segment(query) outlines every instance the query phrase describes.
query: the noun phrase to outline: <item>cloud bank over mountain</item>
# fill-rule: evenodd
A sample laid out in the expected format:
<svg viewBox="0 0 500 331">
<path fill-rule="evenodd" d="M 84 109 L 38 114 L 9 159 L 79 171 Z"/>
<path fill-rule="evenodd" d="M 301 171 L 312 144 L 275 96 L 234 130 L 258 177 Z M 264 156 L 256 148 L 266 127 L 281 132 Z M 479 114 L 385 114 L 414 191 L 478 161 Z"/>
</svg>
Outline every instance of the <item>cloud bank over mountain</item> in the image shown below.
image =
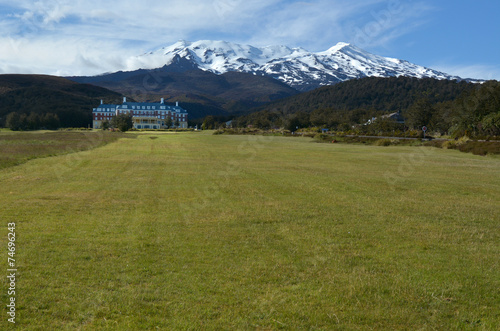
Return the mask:
<svg viewBox="0 0 500 331">
<path fill-rule="evenodd" d="M 405 45 L 402 40 L 411 36 L 428 23 L 428 15 L 439 10 L 438 5 L 426 0 L 414 1 L 392 0 L 309 0 L 305 1 L 283 0 L 215 0 L 211 1 L 199 0 L 147 0 L 140 2 L 128 0 L 119 1 L 73 0 L 26 0 L 12 1 L 0 0 L 0 44 L 0 73 L 41 73 L 65 75 L 97 74 L 119 70 L 125 67 L 128 58 L 156 48 L 160 45 L 175 42 L 180 39 L 191 40 L 225 40 L 259 46 L 276 45 L 288 45 L 292 47 L 302 47 L 311 51 L 321 51 L 340 41 L 348 42 L 374 53 L 406 59 L 398 54 Z M 467 63 L 468 68 L 482 63 Z M 420 63 L 417 59 L 407 59 L 413 62 Z M 452 66 L 462 66 L 455 61 Z M 413 36 L 406 41 L 411 44 Z"/>
</svg>

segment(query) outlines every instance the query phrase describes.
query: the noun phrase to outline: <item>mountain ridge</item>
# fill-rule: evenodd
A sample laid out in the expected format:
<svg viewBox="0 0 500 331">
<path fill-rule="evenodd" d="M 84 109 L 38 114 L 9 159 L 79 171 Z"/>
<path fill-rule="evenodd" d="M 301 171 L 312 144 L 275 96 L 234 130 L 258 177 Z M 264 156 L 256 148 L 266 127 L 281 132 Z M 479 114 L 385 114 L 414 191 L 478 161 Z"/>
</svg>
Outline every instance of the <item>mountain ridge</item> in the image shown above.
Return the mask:
<svg viewBox="0 0 500 331">
<path fill-rule="evenodd" d="M 230 71 L 234 71 L 272 77 L 300 91 L 308 91 L 326 85 L 331 85 L 348 80 L 366 77 L 398 77 L 402 76 L 420 78 L 430 78 L 477 82 L 481 80 L 466 79 L 414 64 L 407 61 L 388 57 L 384 57 L 370 53 L 349 43 L 340 42 L 323 52 L 310 52 L 302 48 L 291 48 L 283 45 L 258 47 L 222 41 L 203 40 L 192 42 L 182 40 L 174 44 L 163 47 L 151 52 L 130 58 L 127 62 L 128 69 L 153 69 L 174 64 L 181 59 L 190 66 L 215 73 L 220 75 Z"/>
<path fill-rule="evenodd" d="M 129 59 L 126 66 L 128 70 L 88 77 L 66 77 L 76 82 L 94 84 L 120 93 L 141 101 L 147 101 L 161 97 L 171 102 L 176 101 L 183 102 L 193 119 L 209 115 L 231 115 L 247 112 L 266 103 L 322 87 L 335 85 L 342 82 L 369 77 L 386 78 L 392 77 L 429 78 L 441 80 L 476 82 L 469 79 L 464 79 L 398 59 L 375 55 L 348 43 L 341 42 L 322 52 L 310 52 L 300 47 L 294 48 L 282 45 L 259 47 L 222 41 L 203 40 L 192 42 L 181 40 L 176 43 Z"/>
</svg>

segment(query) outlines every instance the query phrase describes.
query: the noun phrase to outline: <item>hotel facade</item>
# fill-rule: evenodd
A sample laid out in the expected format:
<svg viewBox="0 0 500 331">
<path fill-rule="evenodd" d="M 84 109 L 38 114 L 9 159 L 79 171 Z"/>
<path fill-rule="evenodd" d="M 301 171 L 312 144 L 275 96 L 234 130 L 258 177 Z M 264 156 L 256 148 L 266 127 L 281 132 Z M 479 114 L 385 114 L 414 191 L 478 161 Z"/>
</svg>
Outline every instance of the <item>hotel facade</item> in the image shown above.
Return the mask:
<svg viewBox="0 0 500 331">
<path fill-rule="evenodd" d="M 113 117 L 122 114 L 131 114 L 133 121 L 133 125 L 135 129 L 164 129 L 169 127 L 180 128 L 188 128 L 188 114 L 186 110 L 180 107 L 178 103 L 174 106 L 165 105 L 163 97 L 159 103 L 145 103 L 127 102 L 125 96 L 122 105 L 108 104 L 104 104 L 101 100 L 101 104 L 98 107 L 93 109 L 93 129 L 101 129 L 103 121 L 111 121 Z"/>
</svg>

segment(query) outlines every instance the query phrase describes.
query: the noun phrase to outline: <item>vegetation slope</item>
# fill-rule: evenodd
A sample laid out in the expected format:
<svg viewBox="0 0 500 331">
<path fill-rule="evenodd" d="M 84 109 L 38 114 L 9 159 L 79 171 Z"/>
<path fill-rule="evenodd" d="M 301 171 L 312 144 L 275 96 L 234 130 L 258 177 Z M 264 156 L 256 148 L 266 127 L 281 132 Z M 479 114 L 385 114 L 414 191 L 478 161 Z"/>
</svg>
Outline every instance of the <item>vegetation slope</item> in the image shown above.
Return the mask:
<svg viewBox="0 0 500 331">
<path fill-rule="evenodd" d="M 95 84 L 131 97 L 138 101 L 146 101 L 157 100 L 163 96 L 167 102 L 181 102 L 182 107 L 188 110 L 191 119 L 201 118 L 210 115 L 227 115 L 237 113 L 245 113 L 250 109 L 264 104 L 268 102 L 298 94 L 298 91 L 283 83 L 270 77 L 256 76 L 245 73 L 230 72 L 220 75 L 198 69 L 188 68 L 172 68 L 172 66 L 165 67 L 153 70 L 140 70 L 129 72 L 121 72 L 93 77 L 68 77 L 74 81 Z"/>
<path fill-rule="evenodd" d="M 403 130 L 405 126 L 419 130 L 424 124 L 431 131 L 460 135 L 500 135 L 500 82 L 491 81 L 480 84 L 443 80 L 400 77 L 398 78 L 366 78 L 349 81 L 332 86 L 328 86 L 271 103 L 256 110 L 256 112 L 236 120 L 234 125 L 243 126 L 252 125 L 256 127 L 264 128 L 285 126 L 291 129 L 314 126 L 320 126 L 338 130 L 349 130 L 356 125 L 361 131 L 374 129 L 383 131 L 384 125 L 379 128 L 375 125 L 363 127 L 371 118 L 398 111 L 405 119 L 405 125 L 395 126 L 390 125 L 385 128 Z"/>
<path fill-rule="evenodd" d="M 39 115 L 53 114 L 57 116 L 59 127 L 86 127 L 92 123 L 92 109 L 98 106 L 101 99 L 107 102 L 120 102 L 121 94 L 93 85 L 76 83 L 67 79 L 54 76 L 38 75 L 0 75 L 0 126 L 5 126 L 6 116 L 11 113 L 23 114 L 27 116 L 32 113 Z"/>
</svg>

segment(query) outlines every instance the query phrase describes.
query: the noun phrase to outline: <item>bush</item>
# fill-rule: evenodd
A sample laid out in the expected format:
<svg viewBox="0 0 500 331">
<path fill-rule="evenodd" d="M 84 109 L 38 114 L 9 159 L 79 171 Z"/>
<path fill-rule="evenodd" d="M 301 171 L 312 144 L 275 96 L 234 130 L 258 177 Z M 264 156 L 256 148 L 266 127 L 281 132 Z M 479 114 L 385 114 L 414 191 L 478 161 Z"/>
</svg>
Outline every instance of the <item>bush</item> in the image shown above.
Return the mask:
<svg viewBox="0 0 500 331">
<path fill-rule="evenodd" d="M 489 154 L 500 154 L 500 143 L 496 142 L 485 142 L 473 141 L 469 141 L 465 143 L 455 147 L 462 152 L 471 153 L 475 155 L 481 155 L 483 156 Z"/>
<path fill-rule="evenodd" d="M 319 134 L 314 135 L 313 139 L 317 142 L 323 142 L 332 140 L 332 137 L 326 134 L 321 133 L 317 133 Z"/>
<path fill-rule="evenodd" d="M 120 114 L 118 115 L 113 117 L 111 123 L 112 126 L 122 132 L 125 132 L 133 128 L 133 120 L 131 115 L 129 114 Z"/>
<path fill-rule="evenodd" d="M 499 112 L 493 113 L 490 114 L 483 119 L 481 123 L 482 131 L 487 134 L 493 135 L 497 135 L 500 134 L 500 110 Z"/>
<path fill-rule="evenodd" d="M 380 139 L 374 142 L 375 147 L 376 146 L 386 146 L 397 145 L 401 142 L 399 140 L 395 139 Z"/>
<path fill-rule="evenodd" d="M 442 147 L 446 149 L 457 149 L 461 146 L 469 142 L 470 140 L 470 138 L 466 136 L 454 140 L 448 141 L 447 141 L 442 144 Z"/>
<path fill-rule="evenodd" d="M 454 141 L 447 141 L 442 144 L 442 148 L 449 149 L 454 149 L 458 150 L 462 152 L 471 153 L 475 155 L 500 154 L 500 143 L 496 142 L 489 142 L 469 141 L 465 143 L 458 143 Z"/>
<path fill-rule="evenodd" d="M 453 149 L 458 150 L 462 152 L 471 153 L 477 155 L 500 154 L 500 142 L 478 141 L 472 141 L 467 137 L 463 137 L 453 141 L 432 141 L 425 143 L 425 146 L 429 146 L 447 149 Z"/>
<path fill-rule="evenodd" d="M 111 126 L 111 124 L 108 120 L 104 120 L 101 125 L 101 129 L 105 131 L 109 130 Z"/>
</svg>

